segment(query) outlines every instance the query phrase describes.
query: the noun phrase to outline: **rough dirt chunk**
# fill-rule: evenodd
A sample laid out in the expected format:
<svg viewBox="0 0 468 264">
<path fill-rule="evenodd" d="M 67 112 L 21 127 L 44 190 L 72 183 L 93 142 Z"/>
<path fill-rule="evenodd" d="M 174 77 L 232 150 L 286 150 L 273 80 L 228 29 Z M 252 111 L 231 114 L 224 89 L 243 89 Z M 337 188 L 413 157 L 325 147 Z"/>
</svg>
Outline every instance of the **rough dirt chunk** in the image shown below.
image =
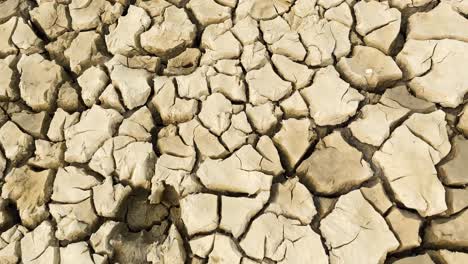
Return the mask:
<svg viewBox="0 0 468 264">
<path fill-rule="evenodd" d="M 445 107 L 456 107 L 462 103 L 464 95 L 468 92 L 468 85 L 465 77 L 463 79 L 463 70 L 468 64 L 468 43 L 456 40 L 445 39 L 440 41 L 434 40 L 410 40 L 406 42 L 404 47 L 397 57 L 397 61 L 405 71 L 405 77 L 410 80 L 408 84 L 412 91 L 419 97 L 431 102 L 438 103 Z"/>
<path fill-rule="evenodd" d="M 369 46 L 374 47 L 387 54 L 389 54 L 400 31 L 401 19 L 400 11 L 395 8 L 390 8 L 387 2 L 370 1 L 368 2 L 363 1 L 354 5 L 354 9 L 356 18 L 356 31 L 362 36 L 365 43 Z"/>
<path fill-rule="evenodd" d="M 220 136 L 223 132 L 227 130 L 230 125 L 232 111 L 232 104 L 225 96 L 220 93 L 213 93 L 203 102 L 199 115 L 200 120 L 205 126 L 209 128 L 212 133 L 218 136 Z"/>
<path fill-rule="evenodd" d="M 140 38 L 141 42 L 141 45 L 146 51 L 161 57 L 168 57 L 173 56 L 174 53 L 192 44 L 196 34 L 196 27 L 191 23 L 185 11 L 174 6 L 166 8 L 149 30 L 141 34 Z"/>
<path fill-rule="evenodd" d="M 305 65 L 297 63 L 291 60 L 286 56 L 274 54 L 271 58 L 272 61 L 282 78 L 293 83 L 296 89 L 300 89 L 308 85 L 312 80 L 314 74 L 314 70 L 310 69 Z"/>
<path fill-rule="evenodd" d="M 286 167 L 290 170 L 296 167 L 297 164 L 309 148 L 312 143 L 316 140 L 316 134 L 312 127 L 312 122 L 308 119 L 295 119 L 291 118 L 283 121 L 280 130 L 274 135 L 273 140 L 278 149 L 284 156 L 286 160 Z"/>
<path fill-rule="evenodd" d="M 67 146 L 67 150 L 65 153 L 65 160 L 69 162 L 85 162 L 89 161 L 98 148 L 109 138 L 114 134 L 118 126 L 122 120 L 122 116 L 117 111 L 110 109 L 105 109 L 97 105 L 93 105 L 93 107 L 82 114 L 79 122 L 69 127 L 65 131 L 65 137 Z"/>
<path fill-rule="evenodd" d="M 251 220 L 264 206 L 266 204 L 269 197 L 269 193 L 265 191 L 258 194 L 255 198 L 237 197 L 221 196 L 221 219 L 219 225 L 220 228 L 229 232 L 236 238 L 240 237 L 246 230 L 247 227 Z"/>
<path fill-rule="evenodd" d="M 69 19 L 67 15 L 67 6 L 56 2 L 44 2 L 30 12 L 31 18 L 34 23 L 38 25 L 41 30 L 46 34 L 49 39 L 54 39 L 70 29 L 70 23 Z"/>
<path fill-rule="evenodd" d="M 83 73 L 77 80 L 81 88 L 81 96 L 86 106 L 90 107 L 96 103 L 100 95 L 104 90 L 109 82 L 109 78 L 103 69 L 96 67 L 92 67 L 83 72 Z"/>
<path fill-rule="evenodd" d="M 313 218 L 317 212 L 313 201 L 313 197 L 305 186 L 299 182 L 299 178 L 294 177 L 281 184 L 274 184 L 272 188 L 272 196 L 271 201 L 266 210 L 268 212 L 272 212 L 278 215 L 282 215 L 286 217 L 299 220 L 303 224 L 310 224 Z"/>
<path fill-rule="evenodd" d="M 421 243 L 422 239 L 419 235 L 419 231 L 421 227 L 422 223 L 422 219 L 416 214 L 406 210 L 393 207 L 390 211 L 386 217 L 387 222 L 394 232 L 400 243 L 400 246 L 395 250 L 398 252 L 407 250 L 418 247 Z"/>
<path fill-rule="evenodd" d="M 91 199 L 89 198 L 81 202 L 74 204 L 69 204 L 53 203 L 49 204 L 50 213 L 57 224 L 57 229 L 55 233 L 56 238 L 60 240 L 73 241 L 81 240 L 88 235 L 90 235 L 92 230 L 94 229 L 98 221 L 98 217 L 95 213 Z"/>
<path fill-rule="evenodd" d="M 17 100 L 19 97 L 19 92 L 15 84 L 16 75 L 15 72 L 15 63 L 14 58 L 16 57 L 12 55 L 4 59 L 0 60 L 0 75 L 3 76 L 0 82 L 0 99 L 5 101 L 12 100 Z"/>
<path fill-rule="evenodd" d="M 379 102 L 384 105 L 392 107 L 394 106 L 398 106 L 409 109 L 415 112 L 423 113 L 427 113 L 432 112 L 436 110 L 435 104 L 416 97 L 410 93 L 405 85 L 400 85 L 393 88 L 387 89 L 381 97 Z"/>
<path fill-rule="evenodd" d="M 339 198 L 333 211 L 320 222 L 320 229 L 325 239 L 330 252 L 330 262 L 335 263 L 353 261 L 358 261 L 361 263 L 378 263 L 385 259 L 387 254 L 398 247 L 399 243 L 381 215 L 367 202 L 359 191 L 355 190 Z"/>
<path fill-rule="evenodd" d="M 92 176 L 87 174 L 84 170 L 73 166 L 69 166 L 64 168 L 59 168 L 56 175 L 54 180 L 53 191 L 51 199 L 56 202 L 69 203 L 77 203 L 87 199 L 91 197 L 92 193 L 92 188 L 100 183 L 96 178 Z"/>
<path fill-rule="evenodd" d="M 351 49 L 351 44 L 348 35 L 349 37 L 350 28 L 336 21 L 329 21 L 326 19 L 322 19 L 318 20 L 311 17 L 310 19 L 306 19 L 299 25 L 297 30 L 305 47 L 307 48 L 307 54 L 305 60 L 305 64 L 312 66 L 324 66 L 332 64 L 342 57 L 347 55 Z M 304 12 L 302 9 L 300 13 Z"/>
<path fill-rule="evenodd" d="M 397 103 L 387 106 L 379 103 L 375 105 L 367 105 L 362 108 L 358 119 L 350 124 L 349 127 L 354 137 L 363 143 L 379 147 L 389 136 L 391 129 L 398 122 L 408 114 L 411 111 L 402 107 Z"/>
<path fill-rule="evenodd" d="M 227 20 L 222 23 L 209 25 L 203 32 L 201 40 L 201 48 L 205 49 L 205 53 L 202 55 L 201 59 L 200 64 L 205 65 L 209 65 L 214 63 L 218 60 L 225 59 L 233 59 L 239 57 L 242 49 L 241 43 L 236 39 L 234 35 L 231 31 L 232 25 L 232 20 Z"/>
<path fill-rule="evenodd" d="M 452 153 L 450 158 L 445 162 L 439 166 L 440 178 L 443 183 L 447 185 L 454 186 L 462 186 L 468 183 L 468 178 L 465 172 L 465 166 L 466 157 L 468 157 L 468 141 L 461 136 L 458 136 L 453 139 L 452 148 Z"/>
<path fill-rule="evenodd" d="M 63 69 L 53 61 L 48 61 L 38 54 L 28 56 L 23 56 L 18 63 L 17 69 L 21 75 L 21 80 L 19 85 L 21 97 L 32 109 L 37 111 L 44 110 L 50 110 L 52 108 L 57 96 L 57 91 L 63 79 Z"/>
<path fill-rule="evenodd" d="M 204 186 L 210 189 L 218 191 L 235 192 L 240 193 L 253 194 L 268 190 L 270 189 L 273 177 L 262 172 L 261 163 L 262 156 L 250 146 L 247 145 L 235 152 L 228 158 L 221 160 L 211 159 L 209 158 L 202 162 L 197 171 L 197 175 L 200 179 Z"/>
<path fill-rule="evenodd" d="M 64 51 L 64 55 L 69 64 L 71 70 L 77 74 L 79 74 L 91 66 L 99 64 L 103 62 L 105 58 L 103 54 L 103 49 L 104 41 L 101 35 L 93 31 L 87 31 L 85 32 L 80 32 L 70 43 L 68 48 Z"/>
<path fill-rule="evenodd" d="M 301 90 L 301 94 L 309 105 L 310 115 L 318 126 L 337 125 L 346 121 L 356 113 L 359 102 L 363 100 L 364 96 L 359 93 L 356 89 L 350 87 L 350 85 L 341 79 L 338 73 L 333 66 L 329 66 L 316 72 L 312 85 Z"/>
<path fill-rule="evenodd" d="M 5 183 L 2 187 L 2 198 L 12 200 L 18 208 L 22 224 L 28 227 L 33 228 L 39 224 L 48 217 L 49 213 L 46 209 L 46 204 L 50 199 L 52 192 L 52 187 L 54 175 L 52 170 L 34 171 L 29 166 L 22 166 L 24 167 L 14 168 L 5 178 Z"/>
<path fill-rule="evenodd" d="M 345 80 L 349 81 L 354 87 L 366 90 L 373 91 L 392 84 L 402 78 L 402 72 L 391 56 L 387 56 L 377 49 L 365 46 L 355 46 L 351 58 L 343 58 L 338 62 L 337 67 L 340 73 L 344 75 Z"/>
<path fill-rule="evenodd" d="M 408 33 L 407 37 L 411 39 L 423 40 L 438 39 L 451 39 L 463 41 L 468 41 L 468 21 L 460 14 L 455 11 L 450 4 L 443 2 L 430 11 L 417 13 L 411 16 L 408 20 Z"/>
<path fill-rule="evenodd" d="M 446 212 L 447 215 L 452 215 L 457 213 L 463 210 L 467 207 L 468 207 L 468 189 L 466 188 L 462 189 L 452 188 L 446 188 L 447 200 L 447 205 L 448 209 Z"/>
<path fill-rule="evenodd" d="M 466 223 L 468 219 L 468 210 L 464 210 L 463 212 L 447 219 L 441 218 L 433 220 L 428 226 L 425 230 L 424 237 L 424 241 L 430 245 L 433 245 L 441 247 L 462 248 L 468 246 L 468 234 L 466 231 Z"/>
<path fill-rule="evenodd" d="M 374 207 L 378 212 L 382 214 L 386 214 L 393 204 L 386 192 L 383 184 L 381 180 L 380 179 L 373 182 L 368 186 L 364 186 L 360 189 L 363 195 Z"/>
<path fill-rule="evenodd" d="M 242 257 L 242 255 L 235 244 L 233 240 L 229 237 L 225 235 L 221 234 L 216 234 L 214 239 L 213 248 L 208 258 L 208 263 L 214 263 L 218 262 L 225 263 L 238 263 Z"/>
<path fill-rule="evenodd" d="M 35 150 L 34 157 L 29 159 L 27 163 L 30 165 L 46 169 L 56 169 L 64 165 L 64 158 L 65 144 L 62 142 L 56 143 L 54 144 L 44 140 L 35 140 Z"/>
<path fill-rule="evenodd" d="M 334 194 L 347 191 L 359 185 L 373 176 L 373 172 L 368 162 L 363 159 L 363 154 L 346 142 L 340 132 L 335 132 L 324 138 L 317 144 L 316 149 L 311 156 L 304 160 L 299 166 L 297 170 L 298 175 L 304 182 L 311 189 L 322 194 Z"/>
<path fill-rule="evenodd" d="M 390 186 L 395 194 L 395 198 L 409 208 L 417 210 L 421 216 L 428 216 L 441 213 L 447 209 L 445 198 L 445 191 L 441 183 L 437 177 L 437 172 L 434 166 L 439 163 L 441 159 L 447 155 L 450 149 L 450 145 L 445 127 L 446 122 L 444 118 L 445 114 L 441 111 L 437 111 L 430 114 L 415 114 L 402 125 L 393 132 L 389 140 L 386 141 L 379 151 L 374 154 L 373 158 L 373 162 L 383 170 L 383 173 Z"/>
<path fill-rule="evenodd" d="M 273 132 L 278 124 L 278 122 L 282 115 L 282 112 L 280 108 L 275 106 L 272 102 L 267 102 L 267 103 L 256 106 L 247 105 L 246 112 L 248 119 L 251 123 L 256 132 L 260 134 L 269 134 Z"/>
<path fill-rule="evenodd" d="M 119 90 L 125 105 L 130 110 L 145 104 L 151 92 L 151 88 L 149 84 L 152 74 L 144 69 L 134 69 L 128 68 L 124 66 L 115 66 L 110 75 L 110 77 L 115 88 Z"/>
<path fill-rule="evenodd" d="M 229 7 L 221 5 L 215 0 L 190 0 L 186 7 L 191 10 L 198 22 L 203 26 L 207 26 L 207 25 L 220 23 L 230 18 L 231 16 L 231 10 Z"/>
<path fill-rule="evenodd" d="M 305 260 L 308 262 L 323 263 L 328 263 L 328 259 L 320 240 L 319 236 L 312 230 L 310 226 L 304 225 L 300 225 L 300 221 L 289 219 L 281 215 L 277 216 L 271 213 L 264 213 L 254 220 L 245 236 L 240 242 L 241 247 L 250 258 L 261 260 L 266 257 L 279 263 L 291 263 L 298 264 Z"/>
<path fill-rule="evenodd" d="M 258 70 L 253 70 L 247 73 L 246 78 L 247 83 L 249 88 L 250 102 L 256 105 L 266 103 L 269 101 L 273 101 L 274 102 L 278 101 L 287 95 L 291 93 L 292 89 L 291 83 L 283 80 L 277 75 L 270 64 L 266 64 L 265 66 Z"/>
<path fill-rule="evenodd" d="M 304 60 L 307 52 L 300 40 L 299 33 L 292 31 L 290 27 L 284 19 L 280 17 L 278 17 L 272 20 L 262 21 L 260 23 L 260 28 L 263 34 L 263 38 L 268 45 L 269 49 L 272 53 L 285 56 L 294 61 L 300 61 Z"/>
<path fill-rule="evenodd" d="M 33 138 L 29 135 L 21 131 L 15 123 L 8 121 L 0 129 L 0 143 L 2 147 L 6 157 L 14 164 L 19 163 L 30 156 L 32 151 L 33 146 Z"/>
<path fill-rule="evenodd" d="M 108 217 L 116 217 L 124 201 L 129 195 L 131 191 L 131 187 L 120 184 L 113 185 L 112 177 L 107 177 L 101 184 L 93 186 L 92 190 L 94 195 L 93 196 L 93 203 L 97 214 L 101 216 Z"/>
<path fill-rule="evenodd" d="M 32 231 L 25 234 L 24 235 L 20 242 L 21 252 L 21 257 L 24 263 L 58 263 L 60 258 L 59 253 L 59 249 L 57 245 L 57 242 L 54 236 L 54 229 L 50 221 L 44 221 Z"/>
<path fill-rule="evenodd" d="M 147 260 L 154 264 L 159 263 L 168 263 L 181 264 L 185 263 L 186 255 L 182 237 L 181 236 L 175 225 L 171 225 L 169 229 L 168 234 L 166 238 L 162 244 L 155 246 L 153 243 L 153 248 L 156 251 L 150 251 L 147 255 Z"/>
<path fill-rule="evenodd" d="M 143 9 L 134 6 L 130 6 L 126 15 L 119 18 L 117 26 L 106 36 L 105 40 L 109 51 L 113 54 L 121 54 L 127 56 L 133 55 L 139 53 L 141 48 L 139 42 L 140 34 L 148 29 L 151 23 L 151 19 Z"/>
<path fill-rule="evenodd" d="M 184 198 L 180 201 L 181 205 L 181 216 L 187 229 L 188 234 L 191 235 L 202 232 L 206 233 L 212 231 L 217 228 L 219 220 L 218 211 L 218 198 L 216 195 L 208 194 L 194 194 L 188 196 Z"/>
<path fill-rule="evenodd" d="M 178 97 L 175 84 L 173 78 L 163 77 L 156 77 L 154 80 L 154 95 L 149 104 L 154 107 L 159 113 L 161 119 L 164 124 L 183 123 L 192 120 L 197 111 L 198 107 L 198 102 L 193 99 L 182 99 Z"/>
</svg>

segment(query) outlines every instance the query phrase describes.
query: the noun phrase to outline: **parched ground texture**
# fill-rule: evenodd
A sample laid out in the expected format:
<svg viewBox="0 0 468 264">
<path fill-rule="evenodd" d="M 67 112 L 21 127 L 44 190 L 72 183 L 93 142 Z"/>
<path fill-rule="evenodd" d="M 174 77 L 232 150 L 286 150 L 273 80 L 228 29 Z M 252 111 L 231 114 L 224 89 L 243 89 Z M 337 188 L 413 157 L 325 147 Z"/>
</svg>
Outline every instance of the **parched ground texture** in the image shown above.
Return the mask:
<svg viewBox="0 0 468 264">
<path fill-rule="evenodd" d="M 0 0 L 0 264 L 51 264 L 157 264 L 468 264 L 468 0 L 98 0 Z"/>
</svg>

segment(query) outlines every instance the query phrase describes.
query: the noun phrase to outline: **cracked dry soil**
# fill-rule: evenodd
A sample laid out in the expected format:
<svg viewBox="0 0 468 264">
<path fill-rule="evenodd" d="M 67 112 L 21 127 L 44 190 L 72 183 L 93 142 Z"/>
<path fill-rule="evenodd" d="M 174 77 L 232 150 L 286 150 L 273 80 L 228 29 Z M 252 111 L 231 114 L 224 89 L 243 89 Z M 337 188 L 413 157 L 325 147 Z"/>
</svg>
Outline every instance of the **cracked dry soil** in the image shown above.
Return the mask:
<svg viewBox="0 0 468 264">
<path fill-rule="evenodd" d="M 468 264 L 468 0 L 34 0 L 0 0 L 0 264 L 150 264 Z"/>
</svg>

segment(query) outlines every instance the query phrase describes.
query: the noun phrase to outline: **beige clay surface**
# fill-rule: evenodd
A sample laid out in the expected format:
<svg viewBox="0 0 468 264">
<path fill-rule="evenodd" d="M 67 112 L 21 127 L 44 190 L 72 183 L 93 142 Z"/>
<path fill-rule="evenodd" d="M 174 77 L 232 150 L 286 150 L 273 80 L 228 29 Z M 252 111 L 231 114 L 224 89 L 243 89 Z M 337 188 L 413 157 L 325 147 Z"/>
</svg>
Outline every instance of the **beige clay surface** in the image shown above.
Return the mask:
<svg viewBox="0 0 468 264">
<path fill-rule="evenodd" d="M 468 0 L 0 0 L 0 264 L 416 264 L 468 264 Z"/>
</svg>

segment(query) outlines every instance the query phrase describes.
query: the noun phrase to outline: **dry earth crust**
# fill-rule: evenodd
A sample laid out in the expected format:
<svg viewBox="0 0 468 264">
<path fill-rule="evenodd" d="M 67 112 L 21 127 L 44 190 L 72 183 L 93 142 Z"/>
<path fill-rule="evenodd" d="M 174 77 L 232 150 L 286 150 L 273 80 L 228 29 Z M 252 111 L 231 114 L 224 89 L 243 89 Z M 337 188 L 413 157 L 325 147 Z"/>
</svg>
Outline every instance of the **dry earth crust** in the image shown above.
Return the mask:
<svg viewBox="0 0 468 264">
<path fill-rule="evenodd" d="M 29 0 L 0 0 L 0 264 L 453 264 L 468 264 L 468 0 Z"/>
</svg>

